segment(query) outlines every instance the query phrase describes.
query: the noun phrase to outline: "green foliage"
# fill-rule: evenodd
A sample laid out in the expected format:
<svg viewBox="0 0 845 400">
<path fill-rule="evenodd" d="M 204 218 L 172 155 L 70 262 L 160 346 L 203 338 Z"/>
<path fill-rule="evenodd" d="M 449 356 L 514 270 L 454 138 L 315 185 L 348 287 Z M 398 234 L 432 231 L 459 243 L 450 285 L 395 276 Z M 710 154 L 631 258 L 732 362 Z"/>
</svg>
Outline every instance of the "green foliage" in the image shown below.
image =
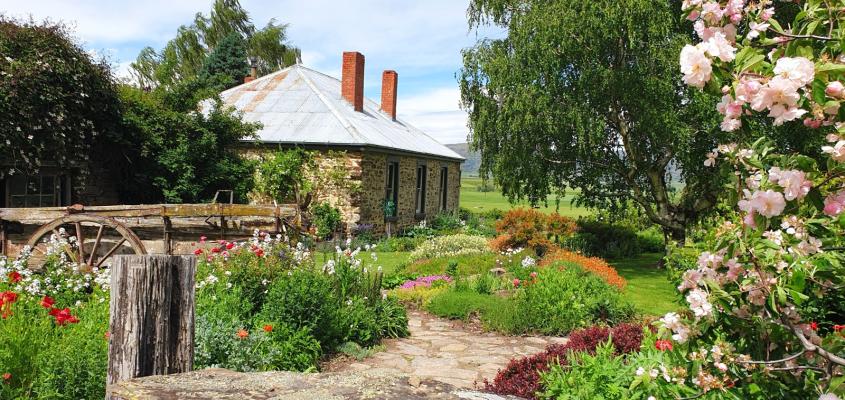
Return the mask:
<svg viewBox="0 0 845 400">
<path fill-rule="evenodd" d="M 643 253 L 664 251 L 664 241 L 662 232 L 654 227 L 641 230 L 632 228 L 626 225 L 602 221 L 594 217 L 583 217 L 578 220 L 578 232 L 563 242 L 562 247 L 574 251 L 579 251 L 587 255 L 613 259 L 638 256 Z"/>
<path fill-rule="evenodd" d="M 457 235 L 441 236 L 432 238 L 421 244 L 410 254 L 409 259 L 411 262 L 422 259 L 477 254 L 482 254 L 490 251 L 487 239 L 479 236 L 473 236 L 462 234 L 455 234 Z"/>
<path fill-rule="evenodd" d="M 314 157 L 312 153 L 299 148 L 278 151 L 269 158 L 263 159 L 257 166 L 255 189 L 256 194 L 268 197 L 279 202 L 294 199 L 311 191 L 312 185 L 310 181 L 306 179 L 305 170 L 314 166 Z"/>
<path fill-rule="evenodd" d="M 290 326 L 296 328 L 307 328 L 311 330 L 319 342 L 327 349 L 340 343 L 338 337 L 342 335 L 334 324 L 335 312 L 338 306 L 332 295 L 332 283 L 328 276 L 319 272 L 303 270 L 294 270 L 291 274 L 276 281 L 270 286 L 265 304 L 258 318 L 265 321 L 270 321 Z"/>
<path fill-rule="evenodd" d="M 383 238 L 376 246 L 379 251 L 388 252 L 406 252 L 415 250 L 417 246 L 425 241 L 425 238 L 400 237 Z"/>
<path fill-rule="evenodd" d="M 448 264 L 447 265 L 445 273 L 449 276 L 453 278 L 455 278 L 458 274 L 458 264 L 457 260 L 449 260 Z"/>
<path fill-rule="evenodd" d="M 201 75 L 203 68 L 219 48 L 231 45 L 227 40 L 238 41 L 237 47 L 245 47 L 245 54 L 257 58 L 259 75 L 265 75 L 285 66 L 294 64 L 300 54 L 300 50 L 286 43 L 286 24 L 277 24 L 272 18 L 263 29 L 257 30 L 247 12 L 240 4 L 238 0 L 215 0 L 208 16 L 198 12 L 192 25 L 179 27 L 175 37 L 159 52 L 150 47 L 143 48 L 137 58 L 131 65 L 132 74 L 142 86 L 149 87 L 169 86 L 193 79 Z"/>
<path fill-rule="evenodd" d="M 615 351 L 612 341 L 606 341 L 597 347 L 594 354 L 583 352 L 571 352 L 567 358 L 568 365 L 553 364 L 547 372 L 541 373 L 541 383 L 545 390 L 540 394 L 539 398 L 560 400 L 591 399 L 627 399 L 626 392 L 632 378 L 629 369 L 624 362 L 623 356 L 614 355 Z"/>
<path fill-rule="evenodd" d="M 218 75 L 223 75 L 227 81 L 220 89 L 223 90 L 236 86 L 243 83 L 243 79 L 249 72 L 249 67 L 246 53 L 245 42 L 239 34 L 232 32 L 225 37 L 204 61 L 199 76 L 210 77 Z"/>
<path fill-rule="evenodd" d="M 74 40 L 65 25 L 47 22 L 41 23 L 17 21 L 0 16 L 0 120 L 0 166 L 0 179 L 8 175 L 34 172 L 48 161 L 62 167 L 74 166 L 87 173 L 88 167 L 86 162 L 97 150 L 100 143 L 113 134 L 118 112 L 118 101 L 107 60 L 95 60 Z"/>
<path fill-rule="evenodd" d="M 643 0 L 573 2 L 565 1 L 472 0 L 468 18 L 472 28 L 490 25 L 508 30 L 504 38 L 482 40 L 463 53 L 463 68 L 459 76 L 463 105 L 469 111 L 473 146 L 482 151 L 481 175 L 492 174 L 506 196 L 514 200 L 526 199 L 532 203 L 544 203 L 548 194 L 568 188 L 579 189 L 579 198 L 587 205 L 605 206 L 633 200 L 643 208 L 651 220 L 682 240 L 687 223 L 715 204 L 718 181 L 713 173 L 702 165 L 701 155 L 713 148 L 722 137 L 700 133 L 715 129 L 717 121 L 710 97 L 683 87 L 677 75 L 678 53 L 690 37 L 676 4 Z M 678 166 L 686 186 L 676 194 L 671 183 L 680 177 L 671 175 L 670 165 Z"/>
<path fill-rule="evenodd" d="M 340 210 L 334 207 L 329 202 L 322 202 L 312 208 L 311 213 L 313 216 L 313 221 L 316 228 L 316 235 L 321 238 L 326 238 L 330 236 L 340 228 L 342 221 Z"/>
<path fill-rule="evenodd" d="M 72 307 L 72 314 L 80 319 L 78 323 L 59 326 L 54 323 L 46 310 L 39 303 L 40 299 L 20 293 L 17 302 L 12 305 L 12 315 L 0 320 L 0 374 L 11 373 L 11 378 L 0 386 L 0 398 L 78 399 L 101 398 L 105 396 L 105 381 L 108 353 L 108 341 L 105 335 L 108 330 L 108 311 L 109 305 L 107 296 L 101 303 L 98 299 L 103 293 L 97 293 L 84 299 L 83 305 Z"/>
<path fill-rule="evenodd" d="M 238 155 L 235 150 L 241 140 L 252 136 L 259 126 L 242 122 L 237 114 L 222 107 L 219 102 L 204 113 L 192 110 L 165 91 L 157 90 L 149 93 L 126 85 L 120 92 L 122 114 L 120 138 L 112 152 L 103 155 L 105 163 L 113 174 L 122 198 L 126 201 L 145 203 L 198 203 L 210 200 L 217 190 L 234 190 L 237 201 L 243 201 L 251 188 L 254 165 Z M 191 81 L 177 87 L 187 97 L 200 96 L 207 88 L 199 82 Z"/>
<path fill-rule="evenodd" d="M 524 314 L 527 331 L 533 330 L 550 335 L 564 334 L 574 329 L 589 326 L 600 322 L 614 324 L 627 321 L 634 316 L 634 308 L 622 295 L 620 291 L 597 276 L 582 270 L 574 263 L 561 270 L 554 265 L 540 270 L 536 281 L 518 292 L 515 298 L 518 307 Z"/>
<path fill-rule="evenodd" d="M 354 342 L 347 342 L 338 347 L 338 352 L 345 354 L 348 356 L 352 357 L 358 361 L 361 361 L 385 349 L 384 345 L 379 345 L 368 347 L 364 347 Z"/>
</svg>

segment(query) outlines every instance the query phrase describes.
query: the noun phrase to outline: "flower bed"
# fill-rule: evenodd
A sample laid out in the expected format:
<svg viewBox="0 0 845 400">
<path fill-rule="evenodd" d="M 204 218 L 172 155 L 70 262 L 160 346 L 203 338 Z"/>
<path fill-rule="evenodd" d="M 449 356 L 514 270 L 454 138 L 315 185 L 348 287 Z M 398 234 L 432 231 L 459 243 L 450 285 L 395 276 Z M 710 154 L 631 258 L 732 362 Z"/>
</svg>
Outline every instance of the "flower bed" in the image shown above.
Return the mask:
<svg viewBox="0 0 845 400">
<path fill-rule="evenodd" d="M 575 263 L 583 269 L 592 273 L 600 277 L 608 283 L 620 289 L 624 289 L 627 283 L 625 279 L 619 275 L 615 268 L 602 259 L 597 257 L 589 257 L 570 251 L 557 248 L 548 253 L 540 262 L 540 266 L 547 266 L 557 264 Z"/>
<path fill-rule="evenodd" d="M 202 238 L 195 253 L 199 258 L 196 282 L 196 335 L 195 368 L 220 367 L 244 371 L 283 370 L 314 371 L 321 357 L 350 342 L 371 347 L 382 338 L 407 336 L 408 332 L 406 311 L 395 301 L 381 296 L 381 273 L 373 266 L 363 265 L 356 250 L 340 248 L 329 262 L 319 266 L 303 244 L 291 244 L 281 236 L 272 237 L 257 232 L 253 239 L 243 242 L 210 242 Z M 108 342 L 109 291 L 107 269 L 88 271 L 69 260 L 66 254 L 73 253 L 75 241 L 62 233 L 51 240 L 44 272 L 36 273 L 27 268 L 29 254 L 26 250 L 15 261 L 0 257 L 0 398 L 90 399 L 104 397 Z"/>
</svg>

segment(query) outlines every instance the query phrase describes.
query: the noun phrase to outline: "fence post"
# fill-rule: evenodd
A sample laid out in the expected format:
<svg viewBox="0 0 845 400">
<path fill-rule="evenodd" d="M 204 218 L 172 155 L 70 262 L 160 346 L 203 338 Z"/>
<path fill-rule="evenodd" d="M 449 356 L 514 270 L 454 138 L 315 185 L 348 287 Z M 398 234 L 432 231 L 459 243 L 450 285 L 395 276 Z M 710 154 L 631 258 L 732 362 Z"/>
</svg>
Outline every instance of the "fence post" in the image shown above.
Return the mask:
<svg viewBox="0 0 845 400">
<path fill-rule="evenodd" d="M 188 372 L 192 368 L 194 353 L 194 330 L 196 257 L 192 256 L 148 255 L 121 255 L 115 257 L 111 271 L 110 330 L 107 382 L 110 386 L 116 382 L 138 377 Z"/>
</svg>

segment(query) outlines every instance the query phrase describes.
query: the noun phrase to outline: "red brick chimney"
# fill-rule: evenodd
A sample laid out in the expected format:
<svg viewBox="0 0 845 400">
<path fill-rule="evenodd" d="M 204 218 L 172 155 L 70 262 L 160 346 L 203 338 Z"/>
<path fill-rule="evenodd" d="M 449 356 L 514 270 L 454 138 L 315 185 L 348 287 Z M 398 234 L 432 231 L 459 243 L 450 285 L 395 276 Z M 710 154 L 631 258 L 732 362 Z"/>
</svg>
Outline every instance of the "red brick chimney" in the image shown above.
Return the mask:
<svg viewBox="0 0 845 400">
<path fill-rule="evenodd" d="M 354 110 L 359 112 L 363 111 L 364 67 L 364 55 L 358 52 L 343 52 L 342 79 L 342 96 L 353 105 Z"/>
<path fill-rule="evenodd" d="M 398 75 L 396 71 L 390 70 L 385 70 L 383 73 L 382 82 L 381 109 L 386 113 L 394 120 L 396 119 L 397 87 L 398 79 Z"/>
</svg>

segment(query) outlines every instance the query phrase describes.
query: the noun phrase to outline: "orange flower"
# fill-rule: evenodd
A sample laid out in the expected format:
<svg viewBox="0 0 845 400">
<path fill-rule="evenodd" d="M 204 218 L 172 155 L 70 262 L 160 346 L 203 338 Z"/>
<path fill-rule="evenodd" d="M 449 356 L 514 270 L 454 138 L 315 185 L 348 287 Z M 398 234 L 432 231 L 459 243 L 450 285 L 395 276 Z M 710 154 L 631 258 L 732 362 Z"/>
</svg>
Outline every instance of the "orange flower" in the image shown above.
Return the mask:
<svg viewBox="0 0 845 400">
<path fill-rule="evenodd" d="M 239 329 L 237 333 L 237 337 L 241 339 L 246 339 L 249 335 L 249 334 L 246 330 L 242 329 Z"/>
<path fill-rule="evenodd" d="M 588 257 L 569 251 L 558 248 L 551 251 L 543 258 L 539 264 L 542 267 L 548 266 L 558 262 L 571 262 L 579 265 L 585 270 L 590 272 L 600 277 L 608 283 L 623 290 L 627 283 L 625 279 L 619 275 L 617 271 L 603 259 L 596 257 Z"/>
<path fill-rule="evenodd" d="M 263 325 L 263 330 L 268 333 L 272 332 L 273 328 L 272 325 L 267 324 L 269 325 Z"/>
<path fill-rule="evenodd" d="M 12 378 L 12 374 L 8 372 L 7 372 L 3 374 L 2 377 L 4 381 L 8 381 Z"/>
</svg>

